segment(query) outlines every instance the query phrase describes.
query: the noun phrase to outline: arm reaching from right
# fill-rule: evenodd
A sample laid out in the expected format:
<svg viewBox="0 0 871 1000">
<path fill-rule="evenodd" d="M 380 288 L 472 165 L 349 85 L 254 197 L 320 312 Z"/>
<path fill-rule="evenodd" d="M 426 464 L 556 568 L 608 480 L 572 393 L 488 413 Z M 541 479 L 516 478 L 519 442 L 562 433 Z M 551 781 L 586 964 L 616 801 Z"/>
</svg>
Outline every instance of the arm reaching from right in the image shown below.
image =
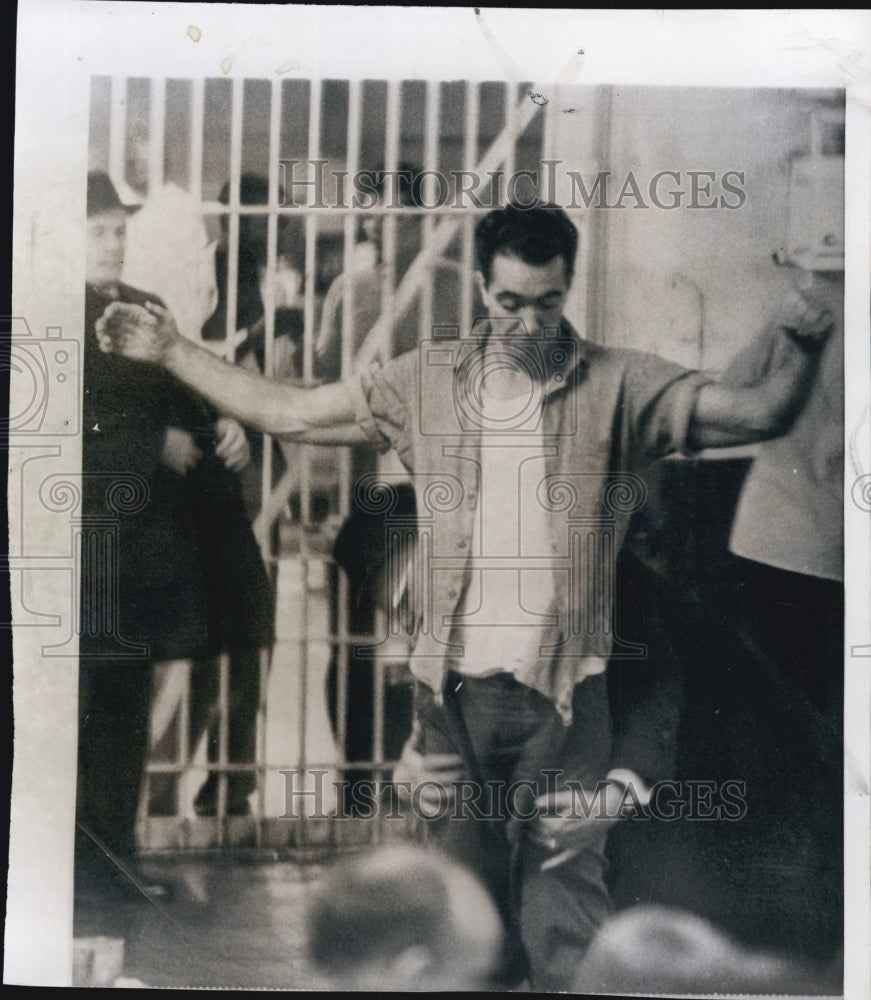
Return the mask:
<svg viewBox="0 0 871 1000">
<path fill-rule="evenodd" d="M 307 389 L 268 379 L 228 363 L 182 337 L 168 311 L 152 302 L 143 307 L 126 303 L 112 302 L 95 325 L 102 351 L 163 367 L 225 414 L 255 429 L 281 437 L 326 444 L 356 444 L 367 439 L 355 423 L 355 416 L 349 394 L 342 383 Z"/>
<path fill-rule="evenodd" d="M 820 354 L 834 328 L 834 318 L 827 308 L 808 293 L 794 290 L 782 303 L 773 321 L 777 334 L 767 354 L 764 371 L 756 381 L 745 376 L 726 381 L 711 382 L 703 387 L 699 395 L 688 433 L 689 443 L 694 449 L 747 444 L 785 434 L 806 402 L 817 371 Z"/>
</svg>

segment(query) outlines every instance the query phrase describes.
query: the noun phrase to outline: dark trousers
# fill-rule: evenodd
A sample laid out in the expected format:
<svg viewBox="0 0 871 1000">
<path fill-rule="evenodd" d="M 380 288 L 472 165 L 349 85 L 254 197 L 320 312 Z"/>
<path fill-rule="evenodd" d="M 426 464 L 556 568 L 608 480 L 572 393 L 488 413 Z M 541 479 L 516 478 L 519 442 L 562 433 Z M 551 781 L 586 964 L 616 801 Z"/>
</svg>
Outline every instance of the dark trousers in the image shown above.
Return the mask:
<svg viewBox="0 0 871 1000">
<path fill-rule="evenodd" d="M 791 572 L 733 556 L 734 571 L 742 585 L 739 591 L 743 597 L 744 625 L 749 638 L 778 670 L 783 683 L 814 717 L 819 728 L 840 743 L 843 724 L 843 689 L 844 589 L 841 582 Z M 835 753 L 834 758 L 840 762 L 840 754 Z"/>
<path fill-rule="evenodd" d="M 631 905 L 640 899 L 686 909 L 705 917 L 748 946 L 790 952 L 806 961 L 830 962 L 843 943 L 843 589 L 840 583 L 788 572 L 721 553 L 694 587 L 676 586 L 660 577 L 652 606 L 665 641 L 653 639 L 680 670 L 682 701 L 673 775 L 677 780 L 740 781 L 746 812 L 738 822 L 658 821 L 618 824 L 609 842 L 612 890 L 617 907 Z M 624 714 L 645 712 L 651 722 L 672 717 L 656 700 L 658 661 L 628 668 L 653 682 L 645 698 L 621 701 L 615 707 Z M 624 718 L 626 731 L 635 726 L 636 717 Z M 680 857 L 679 871 L 671 862 Z"/>
<path fill-rule="evenodd" d="M 152 665 L 150 661 L 119 661 L 82 659 L 79 668 L 79 723 L 77 811 L 77 865 L 78 869 L 93 868 L 89 875 L 97 876 L 107 865 L 101 845 L 124 858 L 133 854 L 136 816 L 147 751 Z M 89 873 L 82 870 L 78 873 L 88 879 Z"/>
<path fill-rule="evenodd" d="M 542 863 L 550 856 L 529 837 L 535 798 L 572 778 L 590 790 L 605 776 L 611 747 L 605 675 L 592 676 L 575 687 L 573 724 L 566 728 L 550 700 L 504 673 L 480 679 L 449 673 L 443 707 L 436 704 L 432 693 L 421 687 L 417 712 L 422 731 L 423 755 L 453 753 L 461 756 L 470 786 L 482 790 L 476 811 L 457 807 L 430 823 L 429 834 L 433 842 L 481 876 L 499 906 L 507 930 L 505 980 L 513 983 L 528 975 L 534 990 L 569 990 L 578 964 L 599 924 L 611 910 L 604 879 L 606 826 L 592 830 L 581 851 L 561 865 L 542 871 Z"/>
</svg>

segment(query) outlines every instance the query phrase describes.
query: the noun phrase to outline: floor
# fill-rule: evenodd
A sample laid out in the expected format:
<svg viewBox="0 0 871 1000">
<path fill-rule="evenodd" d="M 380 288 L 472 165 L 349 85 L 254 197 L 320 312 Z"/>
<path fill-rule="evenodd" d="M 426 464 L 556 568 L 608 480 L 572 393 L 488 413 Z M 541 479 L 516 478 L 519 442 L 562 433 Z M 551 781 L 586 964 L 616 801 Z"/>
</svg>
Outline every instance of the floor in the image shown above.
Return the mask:
<svg viewBox="0 0 871 1000">
<path fill-rule="evenodd" d="M 127 984 L 166 988 L 329 989 L 306 961 L 304 916 L 308 899 L 330 859 L 324 852 L 222 851 L 153 854 L 141 861 L 141 874 L 149 892 L 78 893 L 74 932 L 77 939 L 101 936 L 124 940 L 122 979 Z M 678 907 L 707 917 L 748 947 L 791 953 L 793 958 L 814 959 L 815 976 L 834 966 L 830 953 L 824 954 L 837 931 L 820 923 L 826 919 L 826 880 L 807 866 L 807 860 L 775 843 L 763 852 L 748 845 L 705 844 L 691 824 L 635 825 L 628 821 L 610 843 L 612 893 L 619 909 L 652 901 Z M 807 992 L 831 994 L 840 991 L 822 987 Z M 814 934 L 824 951 L 815 956 Z M 814 912 L 815 896 L 822 905 Z"/>
<path fill-rule="evenodd" d="M 82 896 L 76 901 L 75 938 L 103 936 L 125 939 L 123 977 L 153 987 L 316 989 L 324 986 L 305 964 L 303 915 L 309 890 L 323 868 L 317 861 L 277 860 L 275 855 L 228 856 L 216 853 L 194 857 L 175 854 L 149 859 L 142 864 L 148 882 L 163 888 L 163 895 Z"/>
</svg>

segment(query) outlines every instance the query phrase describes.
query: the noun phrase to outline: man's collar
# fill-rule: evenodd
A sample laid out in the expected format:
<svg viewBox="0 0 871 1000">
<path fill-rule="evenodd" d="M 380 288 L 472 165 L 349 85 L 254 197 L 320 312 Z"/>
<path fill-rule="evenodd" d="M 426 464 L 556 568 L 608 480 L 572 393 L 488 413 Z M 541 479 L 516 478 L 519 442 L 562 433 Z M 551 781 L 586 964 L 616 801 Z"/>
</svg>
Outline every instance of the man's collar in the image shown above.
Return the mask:
<svg viewBox="0 0 871 1000">
<path fill-rule="evenodd" d="M 99 286 L 92 283 L 86 283 L 86 287 L 91 289 L 95 293 L 100 296 L 108 299 L 115 300 L 120 297 L 120 292 L 121 286 L 119 282 Z"/>
</svg>

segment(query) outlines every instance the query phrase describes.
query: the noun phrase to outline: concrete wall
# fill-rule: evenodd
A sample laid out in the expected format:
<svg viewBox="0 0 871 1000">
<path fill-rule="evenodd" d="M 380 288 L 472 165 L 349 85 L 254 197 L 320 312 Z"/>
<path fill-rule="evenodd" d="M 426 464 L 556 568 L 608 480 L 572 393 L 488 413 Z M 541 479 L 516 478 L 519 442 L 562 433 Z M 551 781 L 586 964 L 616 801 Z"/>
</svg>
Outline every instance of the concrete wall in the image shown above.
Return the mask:
<svg viewBox="0 0 871 1000">
<path fill-rule="evenodd" d="M 789 170 L 791 156 L 810 152 L 812 110 L 837 105 L 839 94 L 819 91 L 611 87 L 605 134 L 599 152 L 601 169 L 611 170 L 607 203 L 615 204 L 631 170 L 647 207 L 642 209 L 630 183 L 622 208 L 592 209 L 598 216 L 600 237 L 594 250 L 603 260 L 597 328 L 587 330 L 593 340 L 651 350 L 689 365 L 717 369 L 761 328 L 766 316 L 798 276 L 794 268 L 775 265 L 771 253 L 784 245 L 788 230 Z M 662 204 L 671 204 L 670 190 L 685 191 L 678 208 L 659 208 L 650 200 L 649 183 L 659 171 L 676 171 L 681 178 L 663 177 L 657 193 Z M 741 197 L 722 188 L 724 172 L 743 172 L 743 185 L 732 176 L 731 183 L 742 188 L 746 198 L 739 208 L 689 208 L 690 204 L 740 203 Z M 715 179 L 702 177 L 694 200 L 689 171 L 714 172 Z"/>
</svg>

